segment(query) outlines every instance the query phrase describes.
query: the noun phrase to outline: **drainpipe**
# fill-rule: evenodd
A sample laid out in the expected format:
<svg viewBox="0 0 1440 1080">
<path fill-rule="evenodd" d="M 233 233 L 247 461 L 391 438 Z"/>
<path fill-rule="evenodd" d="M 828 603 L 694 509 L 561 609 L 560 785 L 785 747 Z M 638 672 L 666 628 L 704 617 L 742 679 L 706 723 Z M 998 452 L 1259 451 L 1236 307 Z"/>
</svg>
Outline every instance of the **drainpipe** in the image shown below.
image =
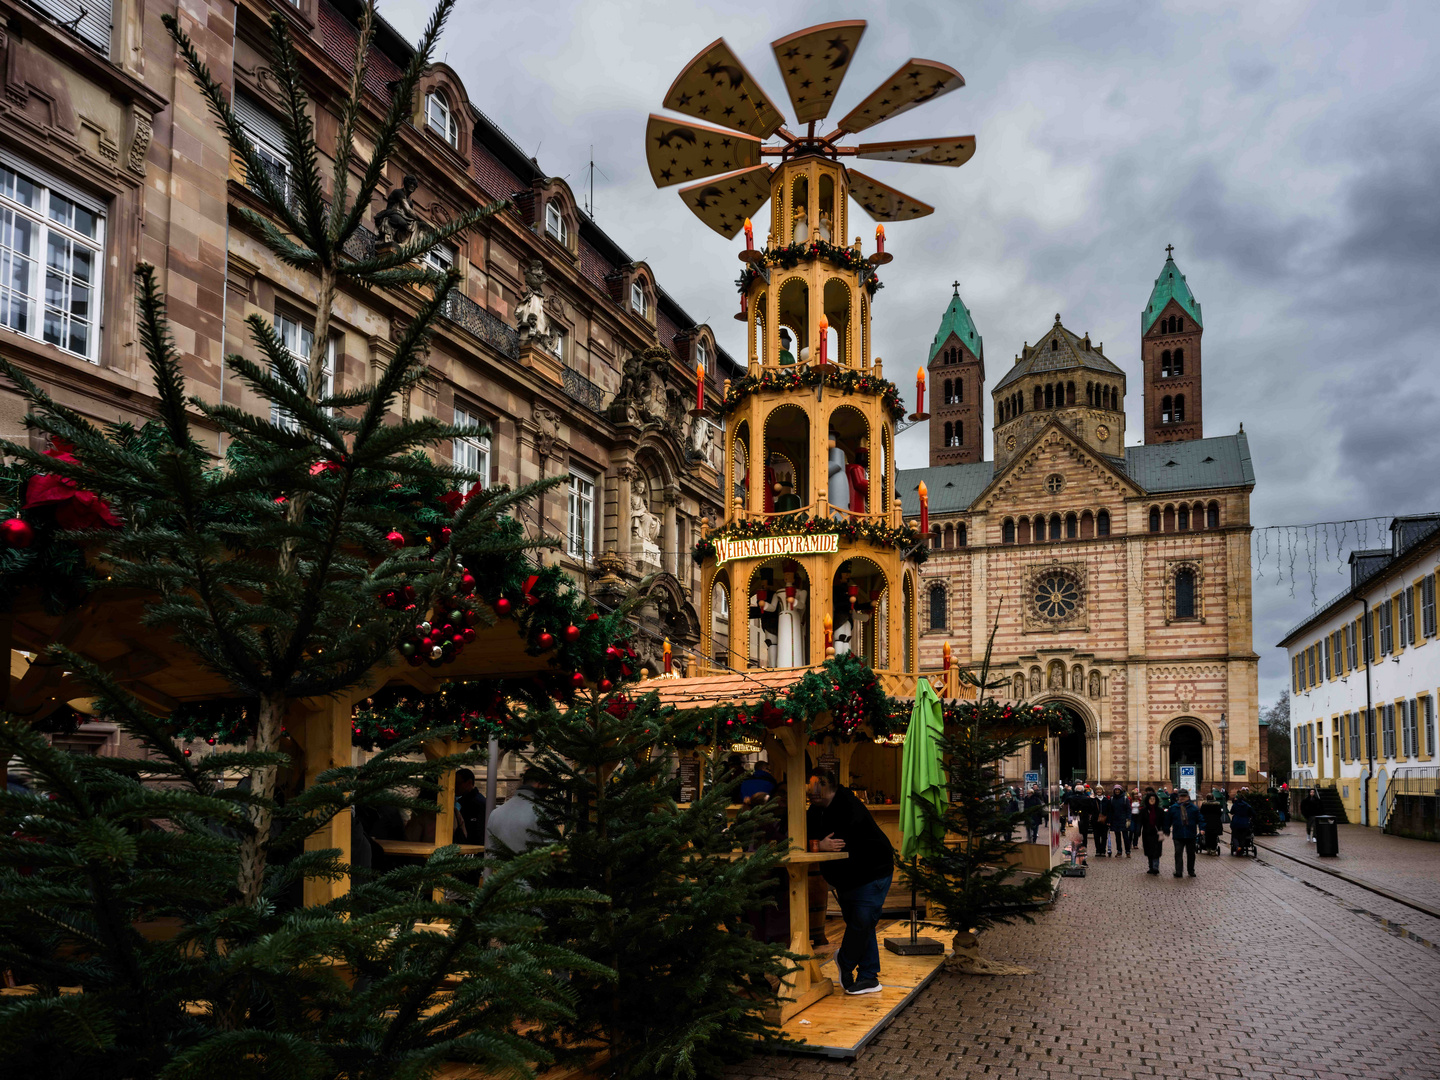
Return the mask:
<svg viewBox="0 0 1440 1080">
<path fill-rule="evenodd" d="M 1373 714 L 1371 671 L 1373 649 L 1367 632 L 1370 627 L 1370 611 L 1367 598 L 1362 595 L 1362 638 L 1361 645 L 1365 658 L 1366 685 L 1365 744 L 1367 763 L 1361 789 L 1361 801 L 1362 825 L 1370 826 L 1369 782 L 1374 773 L 1374 738 L 1372 734 Z"/>
</svg>

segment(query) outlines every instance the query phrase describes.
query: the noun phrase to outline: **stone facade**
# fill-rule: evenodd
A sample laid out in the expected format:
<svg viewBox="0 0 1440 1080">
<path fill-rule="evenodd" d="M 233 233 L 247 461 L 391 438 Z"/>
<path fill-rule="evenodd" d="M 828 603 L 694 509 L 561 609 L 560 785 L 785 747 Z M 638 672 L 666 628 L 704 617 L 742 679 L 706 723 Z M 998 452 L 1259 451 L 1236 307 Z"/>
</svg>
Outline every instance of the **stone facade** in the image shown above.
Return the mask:
<svg viewBox="0 0 1440 1080">
<path fill-rule="evenodd" d="M 930 557 L 921 570 L 921 668 L 939 668 L 943 643 L 950 642 L 956 661 L 977 668 L 994 633 L 991 677 L 1005 681 L 1000 697 L 1064 705 L 1076 731 L 1058 742 L 1051 778 L 1173 784 L 1180 763 L 1197 765 L 1201 784 L 1237 787 L 1260 780 L 1257 659 L 1252 643 L 1249 497 L 1255 482 L 1245 435 L 1124 448 L 1124 372 L 1088 340 L 1065 329 L 1058 318 L 1050 332 L 1024 351 L 994 390 L 996 461 L 901 471 L 896 480 L 909 518 L 919 510 L 915 490 L 922 479 L 930 494 Z M 1038 756 L 1006 765 L 1014 777 L 1045 760 Z"/>
<path fill-rule="evenodd" d="M 649 266 L 634 260 L 581 211 L 570 185 L 547 174 L 474 107 L 453 69 L 436 63 L 424 78 L 380 196 L 415 177 L 410 202 L 422 224 L 441 224 L 467 207 L 507 198 L 509 207 L 455 240 L 447 254 L 462 280 L 431 341 L 430 376 L 401 406 L 409 415 L 466 416 L 491 427 L 488 443 L 439 448 L 478 463 L 488 483 L 522 484 L 549 477 L 571 477 L 525 511 L 528 528 L 567 541 L 551 558 L 577 578 L 604 578 L 603 595 L 616 598 L 643 575 L 657 574 L 653 626 L 683 649 L 699 640 L 692 596 L 697 573 L 687 551 L 704 523 L 719 514 L 721 438 L 709 421 L 689 418 L 699 361 L 712 397 L 737 369 L 705 325 L 697 325 L 659 286 Z M 269 20 L 278 12 L 288 22 L 308 84 L 319 146 L 333 146 L 338 120 L 326 106 L 345 92 L 357 32 L 348 7 L 323 0 L 145 5 L 116 0 L 108 52 L 15 0 L 2 0 L 0 146 L 4 162 L 52 191 L 71 193 L 100 216 L 98 317 L 93 340 L 77 351 L 46 342 L 36 316 L 24 327 L 0 324 L 0 347 L 49 393 L 92 420 L 143 422 L 155 413 L 148 374 L 136 331 L 133 268 L 141 258 L 156 265 L 192 393 L 255 410 L 262 403 L 222 367 L 227 352 L 256 357 L 245 318 L 312 322 L 312 282 L 268 253 L 238 210 L 261 209 L 159 19 L 174 13 L 259 143 L 278 130 L 277 89 L 268 61 Z M 336 389 L 354 388 L 383 365 L 424 297 L 393 289 L 339 294 L 332 324 Z M 371 57 L 361 144 L 389 107 L 390 89 L 409 57 L 409 46 L 381 23 Z M 22 432 L 19 398 L 0 388 L 0 431 L 11 438 Z M 659 525 L 644 552 L 631 523 L 636 516 Z M 434 122 L 431 97 L 443 102 L 449 123 Z M 376 240 L 372 212 L 357 244 Z"/>
</svg>

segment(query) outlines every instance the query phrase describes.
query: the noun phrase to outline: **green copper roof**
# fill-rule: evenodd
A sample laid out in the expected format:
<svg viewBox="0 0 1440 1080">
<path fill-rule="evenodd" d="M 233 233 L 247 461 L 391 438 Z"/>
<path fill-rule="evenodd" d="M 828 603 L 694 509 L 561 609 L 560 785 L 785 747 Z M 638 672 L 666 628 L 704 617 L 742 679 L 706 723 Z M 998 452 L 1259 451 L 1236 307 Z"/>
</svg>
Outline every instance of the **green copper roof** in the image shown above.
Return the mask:
<svg viewBox="0 0 1440 1080">
<path fill-rule="evenodd" d="M 1169 301 L 1173 298 L 1187 314 L 1202 328 L 1201 305 L 1195 299 L 1189 289 L 1184 276 L 1179 270 L 1167 248 L 1167 259 L 1155 283 L 1147 306 L 1142 314 L 1142 334 L 1147 333 Z"/>
<path fill-rule="evenodd" d="M 929 359 L 933 361 L 952 331 L 966 347 L 978 358 L 983 359 L 983 339 L 976 329 L 971 314 L 959 296 L 958 287 L 943 317 L 939 328 L 932 343 Z"/>
</svg>

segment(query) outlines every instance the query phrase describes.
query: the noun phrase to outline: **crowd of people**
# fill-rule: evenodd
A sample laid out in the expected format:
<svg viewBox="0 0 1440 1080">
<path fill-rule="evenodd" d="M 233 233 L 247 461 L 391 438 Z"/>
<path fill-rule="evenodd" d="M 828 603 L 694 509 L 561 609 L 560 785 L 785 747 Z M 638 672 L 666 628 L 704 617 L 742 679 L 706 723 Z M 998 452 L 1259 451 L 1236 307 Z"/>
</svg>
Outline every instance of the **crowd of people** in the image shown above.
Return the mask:
<svg viewBox="0 0 1440 1080">
<path fill-rule="evenodd" d="M 1082 864 L 1090 857 L 1132 857 L 1137 846 L 1148 862 L 1147 873 L 1158 876 L 1166 838 L 1174 842 L 1174 877 L 1194 876 L 1197 850 L 1219 855 L 1222 834 L 1227 824 L 1231 832 L 1231 855 L 1246 854 L 1252 847 L 1256 815 L 1248 791 L 1242 789 L 1232 797 L 1219 787 L 1198 804 L 1185 787 L 1151 787 L 1127 789 L 1117 783 L 1111 790 L 1082 784 L 1064 784 L 1059 798 L 1072 861 Z M 1036 843 L 1047 800 L 1040 788 L 1033 784 L 1016 808 L 1024 811 L 1027 841 Z"/>
</svg>

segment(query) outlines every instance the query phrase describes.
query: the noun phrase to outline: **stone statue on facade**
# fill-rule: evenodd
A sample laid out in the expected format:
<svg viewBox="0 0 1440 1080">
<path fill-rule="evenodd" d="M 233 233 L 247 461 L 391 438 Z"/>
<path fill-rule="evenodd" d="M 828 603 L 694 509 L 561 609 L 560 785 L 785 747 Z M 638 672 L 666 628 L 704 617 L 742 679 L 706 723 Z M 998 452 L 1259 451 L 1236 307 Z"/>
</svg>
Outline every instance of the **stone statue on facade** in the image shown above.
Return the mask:
<svg viewBox="0 0 1440 1080">
<path fill-rule="evenodd" d="M 660 549 L 658 541 L 661 527 L 660 517 L 650 511 L 643 496 L 638 491 L 632 490 L 630 497 L 630 528 L 632 539 L 632 551 L 641 561 L 656 566 L 660 565 Z"/>
<path fill-rule="evenodd" d="M 410 200 L 418 187 L 418 181 L 413 175 L 404 175 L 401 186 L 392 189 L 388 194 L 385 208 L 373 217 L 380 244 L 391 246 L 404 246 L 413 240 L 419 224 L 419 216 Z"/>
<path fill-rule="evenodd" d="M 1101 677 L 1099 673 L 1091 671 L 1089 678 L 1089 698 L 1098 700 L 1101 695 Z"/>
<path fill-rule="evenodd" d="M 547 279 L 543 261 L 532 258 L 525 267 L 525 288 L 515 308 L 516 327 L 521 345 L 532 344 L 553 353 L 555 346 L 555 335 L 544 308 L 543 289 Z"/>
</svg>

